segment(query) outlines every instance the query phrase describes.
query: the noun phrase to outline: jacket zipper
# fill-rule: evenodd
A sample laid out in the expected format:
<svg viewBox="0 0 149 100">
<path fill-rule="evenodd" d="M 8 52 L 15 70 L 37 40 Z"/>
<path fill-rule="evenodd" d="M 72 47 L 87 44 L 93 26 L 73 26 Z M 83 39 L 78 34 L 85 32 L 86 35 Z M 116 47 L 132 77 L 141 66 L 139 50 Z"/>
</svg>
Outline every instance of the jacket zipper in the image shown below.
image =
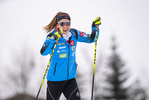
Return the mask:
<svg viewBox="0 0 149 100">
<path fill-rule="evenodd" d="M 57 63 L 56 63 L 54 68 L 54 72 L 53 75 L 55 75 Z"/>
<path fill-rule="evenodd" d="M 69 48 L 70 48 L 68 44 L 68 59 L 67 72 L 67 81 L 69 78 L 69 58 L 70 52 Z"/>
<path fill-rule="evenodd" d="M 67 72 L 67 81 L 69 78 L 69 62 L 70 50 L 70 42 L 71 38 L 70 36 L 68 43 L 68 59 Z"/>
</svg>

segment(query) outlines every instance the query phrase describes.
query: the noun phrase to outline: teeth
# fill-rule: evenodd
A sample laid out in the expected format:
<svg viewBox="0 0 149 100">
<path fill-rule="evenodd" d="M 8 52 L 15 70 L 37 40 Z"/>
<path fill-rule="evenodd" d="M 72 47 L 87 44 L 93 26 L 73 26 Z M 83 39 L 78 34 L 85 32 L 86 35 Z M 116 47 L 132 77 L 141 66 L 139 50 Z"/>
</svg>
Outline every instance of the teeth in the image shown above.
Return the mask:
<svg viewBox="0 0 149 100">
<path fill-rule="evenodd" d="M 68 30 L 62 30 L 66 32 Z"/>
</svg>

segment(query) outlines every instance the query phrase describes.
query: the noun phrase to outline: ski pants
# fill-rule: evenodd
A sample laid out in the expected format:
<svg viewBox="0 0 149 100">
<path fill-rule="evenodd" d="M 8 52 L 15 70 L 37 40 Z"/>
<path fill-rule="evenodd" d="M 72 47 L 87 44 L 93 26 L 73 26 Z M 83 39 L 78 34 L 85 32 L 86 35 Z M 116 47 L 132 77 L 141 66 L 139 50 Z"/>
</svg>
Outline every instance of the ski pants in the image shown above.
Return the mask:
<svg viewBox="0 0 149 100">
<path fill-rule="evenodd" d="M 74 79 L 69 79 L 71 80 L 57 82 L 47 81 L 47 91 L 46 100 L 59 100 L 60 97 L 62 93 L 63 93 L 67 100 L 81 100 L 80 95 L 80 94 L 77 84 L 75 77 Z"/>
</svg>

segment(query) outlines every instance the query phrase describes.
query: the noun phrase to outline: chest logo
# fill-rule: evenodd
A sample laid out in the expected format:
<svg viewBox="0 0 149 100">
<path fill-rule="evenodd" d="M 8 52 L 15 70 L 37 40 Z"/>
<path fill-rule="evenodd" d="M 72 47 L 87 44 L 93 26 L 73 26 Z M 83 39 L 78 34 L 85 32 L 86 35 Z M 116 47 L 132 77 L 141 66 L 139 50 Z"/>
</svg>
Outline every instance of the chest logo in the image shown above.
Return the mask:
<svg viewBox="0 0 149 100">
<path fill-rule="evenodd" d="M 70 41 L 71 46 L 74 46 L 75 44 L 74 40 Z"/>
</svg>

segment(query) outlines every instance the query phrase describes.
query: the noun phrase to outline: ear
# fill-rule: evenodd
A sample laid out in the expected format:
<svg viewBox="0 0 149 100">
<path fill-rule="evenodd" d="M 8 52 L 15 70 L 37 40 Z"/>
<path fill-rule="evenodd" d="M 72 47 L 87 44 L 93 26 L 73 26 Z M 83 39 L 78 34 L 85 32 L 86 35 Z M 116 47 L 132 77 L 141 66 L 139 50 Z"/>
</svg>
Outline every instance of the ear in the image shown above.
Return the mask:
<svg viewBox="0 0 149 100">
<path fill-rule="evenodd" d="M 57 24 L 56 26 L 58 29 L 59 25 L 59 24 Z"/>
</svg>

